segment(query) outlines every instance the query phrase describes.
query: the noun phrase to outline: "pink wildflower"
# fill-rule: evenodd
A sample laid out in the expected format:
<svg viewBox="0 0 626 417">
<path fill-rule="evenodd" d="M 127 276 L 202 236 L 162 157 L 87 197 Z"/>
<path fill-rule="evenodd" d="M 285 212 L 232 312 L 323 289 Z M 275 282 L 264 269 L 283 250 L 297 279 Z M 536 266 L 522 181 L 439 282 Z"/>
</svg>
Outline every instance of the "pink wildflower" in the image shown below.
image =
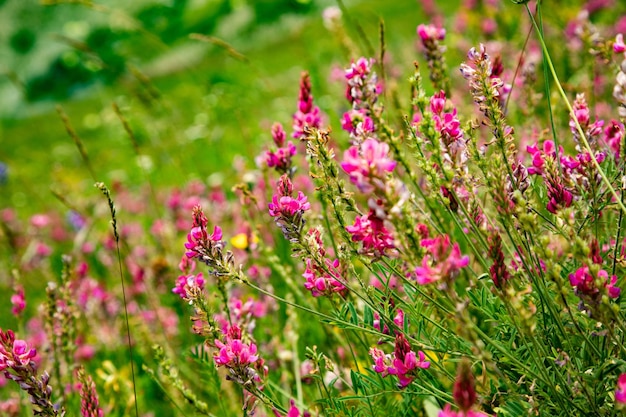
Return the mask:
<svg viewBox="0 0 626 417">
<path fill-rule="evenodd" d="M 365 193 L 371 193 L 376 189 L 383 190 L 384 186 L 385 176 L 395 170 L 396 162 L 388 156 L 389 152 L 389 147 L 386 143 L 377 141 L 376 139 L 370 138 L 364 141 L 360 146 L 351 146 L 344 154 L 344 159 L 341 165 L 342 169 L 349 175 L 351 182 L 357 186 L 359 190 Z"/>
<path fill-rule="evenodd" d="M 182 275 L 178 277 L 176 285 L 171 291 L 184 299 L 190 299 L 195 298 L 196 294 L 202 291 L 204 287 L 205 282 L 201 272 L 198 274 Z"/>
<path fill-rule="evenodd" d="M 340 264 L 338 259 L 331 261 L 325 258 L 326 268 L 322 268 L 310 259 L 306 259 L 306 267 L 305 271 L 302 275 L 306 281 L 304 285 L 305 288 L 310 291 L 313 297 L 326 296 L 330 296 L 335 293 L 345 293 L 346 288 L 339 279 L 341 279 Z"/>
<path fill-rule="evenodd" d="M 575 271 L 574 273 L 569 275 L 570 284 L 575 288 L 577 294 L 582 298 L 586 298 L 595 301 L 601 295 L 599 289 L 596 284 L 596 278 L 591 274 L 588 266 L 583 266 Z M 607 293 L 610 298 L 615 298 L 619 297 L 621 291 L 620 288 L 615 286 L 617 278 L 614 274 L 609 278 L 608 272 L 604 270 L 599 270 L 597 277 L 606 289 Z"/>
<path fill-rule="evenodd" d="M 624 133 L 625 129 L 623 124 L 615 120 L 611 120 L 607 126 L 604 131 L 605 136 L 604 139 L 606 143 L 613 152 L 615 159 L 619 160 L 621 151 L 622 141 L 624 138 Z"/>
<path fill-rule="evenodd" d="M 313 97 L 311 93 L 311 86 L 309 74 L 307 72 L 303 72 L 301 76 L 299 97 L 298 110 L 293 117 L 293 137 L 297 139 L 301 139 L 306 136 L 305 129 L 308 128 L 319 128 L 321 125 L 321 113 L 319 107 L 313 105 Z"/>
<path fill-rule="evenodd" d="M 345 71 L 345 77 L 347 81 L 347 86 L 346 97 L 352 104 L 354 110 L 364 109 L 368 112 L 372 111 L 375 104 L 382 90 L 381 86 L 377 82 L 376 74 L 372 72 L 373 60 L 362 57 L 352 63 L 350 68 Z"/>
<path fill-rule="evenodd" d="M 623 34 L 619 33 L 621 34 L 616 35 L 616 37 L 613 45 L 613 49 L 616 54 L 626 52 L 626 44 L 624 43 L 624 39 Z"/>
<path fill-rule="evenodd" d="M 395 349 L 393 354 L 385 354 L 382 350 L 375 348 L 371 348 L 369 353 L 374 361 L 373 369 L 384 377 L 390 374 L 397 376 L 399 381 L 398 386 L 401 388 L 408 386 L 415 378 L 419 369 L 426 369 L 430 367 L 430 362 L 425 360 L 425 355 L 422 351 L 414 352 L 406 339 L 401 332 L 396 335 Z"/>
<path fill-rule="evenodd" d="M 452 246 L 448 235 L 442 235 L 432 239 L 422 239 L 421 246 L 427 249 L 428 254 L 423 258 L 421 266 L 415 268 L 415 273 L 417 281 L 420 285 L 424 285 L 441 280 L 451 280 L 457 276 L 461 268 L 466 267 L 469 263 L 469 257 L 466 255 L 462 257 L 459 246 L 456 242 Z"/>
<path fill-rule="evenodd" d="M 226 338 L 226 343 L 216 339 L 215 344 L 220 351 L 213 358 L 217 366 L 223 366 L 235 369 L 249 366 L 255 363 L 259 359 L 255 343 L 246 344 L 241 339 L 241 331 L 237 325 L 233 325 L 230 329 Z"/>
<path fill-rule="evenodd" d="M 306 196 L 300 190 L 295 198 L 292 197 L 293 189 L 293 185 L 287 174 L 283 174 L 280 179 L 277 186 L 277 193 L 273 196 L 272 201 L 268 206 L 270 216 L 275 217 L 275 222 L 281 229 L 285 238 L 291 241 L 298 241 L 305 222 L 303 218 L 304 212 L 310 210 L 310 204 Z"/>
<path fill-rule="evenodd" d="M 617 388 L 615 394 L 615 401 L 621 404 L 626 404 L 626 373 L 624 373 L 619 376 L 617 383 Z"/>
<path fill-rule="evenodd" d="M 285 131 L 280 123 L 275 123 L 272 127 L 272 135 L 274 142 L 277 147 L 275 150 L 267 151 L 265 155 L 265 161 L 270 168 L 274 168 L 281 173 L 286 173 L 290 171 L 292 162 L 291 158 L 296 154 L 297 150 L 295 146 L 290 140 L 285 147 Z"/>
<path fill-rule="evenodd" d="M 443 28 L 439 28 L 431 24 L 427 25 L 421 24 L 417 28 L 417 33 L 422 41 L 425 43 L 434 40 L 445 40 L 446 30 Z"/>
<path fill-rule="evenodd" d="M 17 316 L 25 309 L 26 303 L 24 289 L 21 285 L 18 285 L 15 290 L 15 293 L 11 296 L 10 300 L 12 305 L 12 311 L 11 309 L 13 315 Z"/>
<path fill-rule="evenodd" d="M 357 216 L 353 226 L 347 226 L 346 229 L 352 236 L 352 241 L 357 242 L 362 242 L 363 246 L 363 253 L 369 254 L 373 256 L 382 256 L 386 250 L 395 248 L 393 237 L 388 229 L 384 225 L 384 221 L 377 216 L 375 211 L 370 209 L 368 215 L 361 216 Z"/>
<path fill-rule="evenodd" d="M 366 114 L 368 113 L 362 109 L 358 110 L 354 110 L 354 109 L 344 113 L 342 120 L 342 128 L 353 136 L 363 138 L 365 138 L 367 134 L 374 132 L 375 128 L 373 120 Z"/>
</svg>

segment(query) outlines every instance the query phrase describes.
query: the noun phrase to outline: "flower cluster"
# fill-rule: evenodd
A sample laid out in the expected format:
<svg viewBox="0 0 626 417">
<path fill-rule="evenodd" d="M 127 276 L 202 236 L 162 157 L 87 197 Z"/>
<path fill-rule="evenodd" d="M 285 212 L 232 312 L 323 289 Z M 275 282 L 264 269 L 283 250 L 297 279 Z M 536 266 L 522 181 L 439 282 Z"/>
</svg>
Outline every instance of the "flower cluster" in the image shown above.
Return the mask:
<svg viewBox="0 0 626 417">
<path fill-rule="evenodd" d="M 457 109 L 455 108 L 450 112 L 444 111 L 446 100 L 445 92 L 443 90 L 431 96 L 430 107 L 433 117 L 435 129 L 440 134 L 440 144 L 443 162 L 449 168 L 455 168 L 458 172 L 462 174 L 467 172 L 467 162 L 469 158 L 466 142 L 457 115 Z"/>
<path fill-rule="evenodd" d="M 355 217 L 354 225 L 345 228 L 352 236 L 352 241 L 357 242 L 362 242 L 362 253 L 375 257 L 379 257 L 385 254 L 391 249 L 395 248 L 394 240 L 390 230 L 386 228 L 384 223 L 385 219 L 381 219 L 377 214 L 377 211 L 370 209 L 369 214 Z"/>
<path fill-rule="evenodd" d="M 445 61 L 444 54 L 446 50 L 445 46 L 440 43 L 444 41 L 446 34 L 446 29 L 431 24 L 427 25 L 421 24 L 416 29 L 424 50 L 424 55 L 428 65 L 430 78 L 433 84 L 436 89 L 445 91 L 449 96 L 450 90 L 449 80 L 445 71 Z"/>
<path fill-rule="evenodd" d="M 277 191 L 272 198 L 272 202 L 268 204 L 269 214 L 275 218 L 275 223 L 281 230 L 286 239 L 292 242 L 297 242 L 300 238 L 305 221 L 303 217 L 304 212 L 308 211 L 311 207 L 305 195 L 300 190 L 295 198 L 292 197 L 293 193 L 293 185 L 287 174 L 283 174 L 278 182 Z"/>
<path fill-rule="evenodd" d="M 307 136 L 305 130 L 308 128 L 317 128 L 321 127 L 321 113 L 319 107 L 313 105 L 313 97 L 311 93 L 311 86 L 310 77 L 307 72 L 303 72 L 301 76 L 298 106 L 298 110 L 293 116 L 293 129 L 294 131 L 292 136 L 296 139 L 301 139 Z"/>
<path fill-rule="evenodd" d="M 214 356 L 214 361 L 217 366 L 227 368 L 229 372 L 228 378 L 236 382 L 245 387 L 251 384 L 256 386 L 262 381 L 259 372 L 265 373 L 264 362 L 257 353 L 257 346 L 253 343 L 245 343 L 242 339 L 242 333 L 240 328 L 236 325 L 232 325 L 228 330 L 224 342 L 217 339 L 214 341 L 215 345 L 219 350 Z"/>
<path fill-rule="evenodd" d="M 410 345 L 402 333 L 397 333 L 394 352 L 390 354 L 385 354 L 381 349 L 375 348 L 371 348 L 369 353 L 374 361 L 373 369 L 384 377 L 388 375 L 395 375 L 398 379 L 398 385 L 401 389 L 407 386 L 416 378 L 419 369 L 426 369 L 430 367 L 430 362 L 426 361 L 425 354 L 421 351 L 416 352 L 412 350 Z"/>
<path fill-rule="evenodd" d="M 213 232 L 210 236 L 207 231 L 207 225 L 208 221 L 203 212 L 201 206 L 194 206 L 193 211 L 193 226 L 187 236 L 187 241 L 184 246 L 187 250 L 185 254 L 190 259 L 196 258 L 210 267 L 209 273 L 218 276 L 228 275 L 231 271 L 234 264 L 234 260 L 232 252 L 228 251 L 223 251 L 226 242 L 222 240 L 222 229 L 216 225 Z"/>
<path fill-rule="evenodd" d="M 95 384 L 91 376 L 85 373 L 84 369 L 82 366 L 77 369 L 76 373 L 79 384 L 81 399 L 81 417 L 104 417 L 104 410 L 99 406 L 99 400 Z"/>
<path fill-rule="evenodd" d="M 351 146 L 344 154 L 343 162 L 341 164 L 342 169 L 348 174 L 351 181 L 362 193 L 370 193 L 376 190 L 384 191 L 387 174 L 392 173 L 398 163 L 389 157 L 389 145 L 372 138 L 368 138 L 359 146 Z"/>
<path fill-rule="evenodd" d="M 12 330 L 4 331 L 0 328 L 0 372 L 4 372 L 4 378 L 15 381 L 26 393 L 30 395 L 30 402 L 34 405 L 34 414 L 52 417 L 63 416 L 66 412 L 57 404 L 51 402 L 52 388 L 48 385 L 50 377 L 46 371 L 41 376 L 37 376 L 37 365 L 34 359 L 37 354 L 36 349 L 30 348 L 25 340 L 15 339 L 15 335 Z"/>
<path fill-rule="evenodd" d="M 339 259 L 332 260 L 326 257 L 326 252 L 319 229 L 314 228 L 309 231 L 305 240 L 308 246 L 308 250 L 313 256 L 305 259 L 306 268 L 303 274 L 305 281 L 304 287 L 311 292 L 314 297 L 325 296 L 331 296 L 336 293 L 342 295 L 346 295 L 347 289 L 342 282 L 343 273 Z"/>
<path fill-rule="evenodd" d="M 581 298 L 581 301 L 585 303 L 586 307 L 594 309 L 601 301 L 602 296 L 606 295 L 610 298 L 618 298 L 621 292 L 620 288 L 615 286 L 617 279 L 616 275 L 609 276 L 608 272 L 602 269 L 595 274 L 591 272 L 589 266 L 586 265 L 579 268 L 573 273 L 569 275 L 570 284 L 574 287 L 576 295 Z"/>
<path fill-rule="evenodd" d="M 347 87 L 346 96 L 353 108 L 344 114 L 342 121 L 342 128 L 349 132 L 353 144 L 357 145 L 367 138 L 372 137 L 375 130 L 374 117 L 380 117 L 381 108 L 377 105 L 378 97 L 381 94 L 382 88 L 378 83 L 376 74 L 372 70 L 373 60 L 369 60 L 365 58 L 361 57 L 348 68 L 345 73 L 345 77 L 347 81 Z"/>
<path fill-rule="evenodd" d="M 272 151 L 267 151 L 265 155 L 265 160 L 269 168 L 275 168 L 280 174 L 291 173 L 292 167 L 292 157 L 296 154 L 297 150 L 294 144 L 290 141 L 285 145 L 286 134 L 281 124 L 276 122 L 272 127 L 272 138 L 277 148 Z"/>
<path fill-rule="evenodd" d="M 200 295 L 204 288 L 205 281 L 202 273 L 194 274 L 193 272 L 195 268 L 196 264 L 194 261 L 186 256 L 184 256 L 179 264 L 179 269 L 184 273 L 178 277 L 175 287 L 171 291 L 178 295 L 183 299 L 187 300 L 192 303 Z"/>
<path fill-rule="evenodd" d="M 421 246 L 425 248 L 428 254 L 422 260 L 422 265 L 415 268 L 414 272 L 417 280 L 418 284 L 423 285 L 429 284 L 434 282 L 441 281 L 445 284 L 453 280 L 459 273 L 461 269 L 469 264 L 469 257 L 461 254 L 458 243 L 451 244 L 448 234 L 429 239 L 422 239 Z"/>
<path fill-rule="evenodd" d="M 573 105 L 573 114 L 575 118 L 570 118 L 569 126 L 575 141 L 577 144 L 576 148 L 580 153 L 584 148 L 581 144 L 581 138 L 578 129 L 578 125 L 580 126 L 586 138 L 591 149 L 594 150 L 598 149 L 599 138 L 603 131 L 604 121 L 602 120 L 598 120 L 591 122 L 590 110 L 585 99 L 585 95 L 581 93 L 577 95 Z"/>
</svg>

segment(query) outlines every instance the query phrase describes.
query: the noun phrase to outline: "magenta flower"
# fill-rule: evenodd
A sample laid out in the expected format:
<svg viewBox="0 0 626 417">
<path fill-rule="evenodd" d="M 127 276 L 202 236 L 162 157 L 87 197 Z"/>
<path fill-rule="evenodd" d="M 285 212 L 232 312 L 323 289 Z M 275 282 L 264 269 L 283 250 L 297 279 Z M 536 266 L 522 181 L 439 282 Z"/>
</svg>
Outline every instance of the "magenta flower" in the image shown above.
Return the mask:
<svg viewBox="0 0 626 417">
<path fill-rule="evenodd" d="M 388 370 L 391 366 L 392 362 L 392 354 L 385 354 L 381 349 L 375 348 L 371 348 L 369 352 L 370 355 L 374 361 L 372 368 L 375 372 L 380 373 L 382 377 L 386 377 L 389 373 Z"/>
<path fill-rule="evenodd" d="M 27 342 L 23 340 L 15 339 L 13 346 L 13 359 L 18 366 L 27 366 L 36 355 L 36 349 L 32 348 L 33 349 L 29 348 Z"/>
<path fill-rule="evenodd" d="M 340 280 L 341 278 L 340 264 L 338 259 L 331 261 L 325 258 L 326 268 L 322 268 L 310 259 L 306 259 L 306 267 L 305 271 L 302 275 L 305 279 L 304 287 L 311 292 L 313 297 L 327 296 L 331 296 L 335 293 L 341 294 L 346 292 L 346 288 Z"/>
<path fill-rule="evenodd" d="M 374 132 L 375 128 L 373 120 L 369 117 L 364 109 L 354 110 L 354 109 L 344 113 L 342 120 L 342 128 L 353 136 L 364 139 L 368 134 Z"/>
<path fill-rule="evenodd" d="M 469 257 L 466 255 L 462 257 L 459 246 L 456 242 L 452 246 L 448 235 L 442 235 L 432 239 L 422 239 L 421 246 L 427 249 L 427 255 L 423 258 L 421 266 L 415 268 L 415 273 L 417 281 L 420 285 L 428 284 L 437 281 L 454 279 L 458 274 L 461 268 L 466 267 L 469 263 Z"/>
<path fill-rule="evenodd" d="M 273 195 L 272 202 L 268 204 L 269 212 L 270 216 L 275 217 L 283 216 L 286 217 L 293 217 L 300 212 L 300 214 L 310 209 L 310 205 L 306 197 L 300 190 L 296 198 L 289 196 L 283 196 Z"/>
<path fill-rule="evenodd" d="M 375 348 L 371 348 L 369 353 L 374 361 L 373 369 L 383 377 L 390 375 L 396 375 L 399 381 L 398 386 L 401 388 L 408 386 L 415 378 L 419 369 L 426 369 L 430 367 L 430 362 L 425 360 L 425 355 L 422 351 L 414 352 L 406 339 L 402 333 L 398 333 L 396 336 L 395 348 L 393 354 L 385 354 L 382 350 Z"/>
<path fill-rule="evenodd" d="M 215 344 L 220 350 L 218 354 L 214 358 L 215 363 L 219 366 L 234 367 L 250 365 L 257 361 L 260 357 L 256 354 L 257 350 L 255 343 L 245 344 L 239 339 L 227 339 L 227 343 L 223 343 L 219 340 L 215 340 Z"/>
<path fill-rule="evenodd" d="M 624 133 L 625 129 L 623 124 L 615 120 L 611 120 L 607 126 L 604 131 L 604 139 L 606 143 L 613 152 L 615 159 L 620 160 L 621 143 L 624 138 Z"/>
<path fill-rule="evenodd" d="M 190 299 L 194 298 L 197 293 L 201 292 L 204 288 L 205 281 L 201 273 L 196 275 L 192 274 L 188 275 L 183 275 L 179 276 L 177 280 L 176 285 L 171 291 L 184 299 Z"/>
<path fill-rule="evenodd" d="M 372 72 L 373 60 L 361 57 L 348 68 L 345 73 L 345 77 L 347 81 L 347 86 L 346 97 L 352 104 L 354 110 L 364 109 L 368 113 L 373 110 L 374 105 L 377 101 L 378 97 L 382 91 L 382 87 L 378 84 L 376 74 Z"/>
<path fill-rule="evenodd" d="M 240 370 L 253 364 L 259 360 L 257 353 L 257 346 L 253 343 L 247 344 L 242 341 L 242 333 L 240 328 L 236 325 L 232 325 L 228 330 L 226 337 L 225 343 L 217 339 L 213 342 L 220 351 L 214 355 L 215 364 L 219 366 L 224 366 L 236 370 Z"/>
<path fill-rule="evenodd" d="M 297 139 L 301 139 L 306 136 L 305 129 L 308 128 L 319 128 L 321 125 L 321 113 L 319 107 L 313 105 L 313 97 L 311 93 L 311 86 L 309 74 L 307 72 L 303 72 L 301 76 L 299 97 L 298 110 L 293 117 L 293 137 Z"/>
<path fill-rule="evenodd" d="M 352 235 L 352 241 L 357 242 L 362 242 L 363 247 L 362 252 L 376 257 L 382 256 L 386 250 L 395 248 L 393 237 L 391 233 L 384 225 L 384 221 L 377 216 L 375 211 L 370 209 L 369 215 L 357 216 L 353 226 L 346 226 L 346 230 Z"/>
<path fill-rule="evenodd" d="M 626 404 L 626 373 L 624 373 L 619 376 L 617 383 L 617 388 L 615 394 L 615 401 L 621 404 Z"/>
<path fill-rule="evenodd" d="M 292 161 L 292 157 L 296 154 L 297 150 L 295 146 L 291 141 L 285 145 L 286 134 L 281 124 L 276 122 L 272 127 L 272 137 L 277 149 L 275 150 L 267 151 L 265 155 L 265 161 L 270 168 L 274 168 L 281 173 L 288 173 L 291 169 Z"/>
<path fill-rule="evenodd" d="M 616 35 L 616 37 L 613 45 L 613 49 L 615 53 L 622 53 L 626 52 L 626 44 L 624 43 L 624 39 L 623 34 L 619 33 L 621 34 Z"/>
<path fill-rule="evenodd" d="M 220 243 L 222 238 L 222 229 L 218 226 L 214 226 L 214 232 L 209 236 L 205 227 L 197 226 L 191 229 L 187 236 L 187 241 L 184 245 L 187 250 L 186 255 L 189 258 L 193 258 L 201 256 L 201 248 L 206 247 L 208 242 Z"/>
<path fill-rule="evenodd" d="M 596 284 L 596 278 L 590 272 L 588 266 L 583 266 L 575 271 L 574 273 L 569 275 L 570 284 L 574 287 L 576 292 L 580 297 L 596 299 L 600 294 L 600 290 Z M 615 298 L 619 297 L 621 291 L 620 288 L 615 286 L 617 278 L 614 274 L 609 278 L 608 272 L 604 270 L 599 270 L 597 277 L 606 289 L 607 293 L 610 298 Z"/>
<path fill-rule="evenodd" d="M 351 146 L 344 154 L 344 158 L 341 164 L 342 169 L 349 175 L 351 182 L 357 186 L 359 190 L 365 193 L 370 193 L 377 189 L 384 190 L 385 177 L 395 169 L 396 162 L 388 156 L 389 152 L 389 147 L 386 143 L 377 141 L 376 139 L 368 138 L 359 146 Z"/>
<path fill-rule="evenodd" d="M 299 191 L 296 198 L 292 198 L 293 190 L 293 185 L 287 174 L 283 174 L 278 182 L 276 194 L 272 197 L 272 202 L 268 204 L 269 215 L 275 218 L 274 222 L 278 225 L 286 239 L 293 242 L 297 241 L 300 237 L 305 221 L 303 217 L 304 212 L 310 210 L 311 206 L 307 198 L 303 193 Z"/>
<path fill-rule="evenodd" d="M 25 309 L 26 303 L 24 289 L 21 285 L 18 285 L 15 293 L 11 296 L 10 300 L 12 305 L 12 311 L 11 309 L 13 315 L 17 316 Z"/>
<path fill-rule="evenodd" d="M 436 40 L 440 41 L 445 39 L 446 31 L 444 28 L 439 28 L 431 24 L 427 25 L 421 24 L 417 28 L 417 33 L 424 44 L 425 43 L 431 41 Z"/>
</svg>

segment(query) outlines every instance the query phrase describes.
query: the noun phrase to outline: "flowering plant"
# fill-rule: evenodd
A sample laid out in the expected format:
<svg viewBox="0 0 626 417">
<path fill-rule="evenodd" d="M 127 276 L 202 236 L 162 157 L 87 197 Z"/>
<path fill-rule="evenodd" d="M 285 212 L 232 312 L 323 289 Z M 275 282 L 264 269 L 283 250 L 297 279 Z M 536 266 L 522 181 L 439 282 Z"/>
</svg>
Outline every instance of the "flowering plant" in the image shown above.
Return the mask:
<svg viewBox="0 0 626 417">
<path fill-rule="evenodd" d="M 36 414 L 55 416 L 80 403 L 82 416 L 100 416 L 116 410 L 149 409 L 135 391 L 157 389 L 182 413 L 265 416 L 422 415 L 427 416 L 616 415 L 626 409 L 626 320 L 621 289 L 625 273 L 626 155 L 626 46 L 616 30 L 592 25 L 592 4 L 573 20 L 563 40 L 571 46 L 555 52 L 544 27 L 542 2 L 504 5 L 487 1 L 464 3 L 457 16 L 459 26 L 481 18 L 481 34 L 492 41 L 466 46 L 441 20 L 434 2 L 423 2 L 434 23 L 416 26 L 416 43 L 426 65 L 414 64 L 411 77 L 394 77 L 382 35 L 380 55 L 367 57 L 349 48 L 352 59 L 345 62 L 336 106 L 321 106 L 314 76 L 302 71 L 291 119 L 267 125 L 265 149 L 229 194 L 221 188 L 197 181 L 153 199 L 156 207 L 166 209 L 143 235 L 140 226 L 118 227 L 113 195 L 101 183 L 113 221 L 113 231 L 100 231 L 97 249 L 84 238 L 102 210 L 94 203 L 90 219 L 72 215 L 78 249 L 64 259 L 61 280 L 48 286 L 44 323 L 29 325 L 33 341 L 17 339 L 13 331 L 0 331 L 0 371 L 29 395 Z M 519 52 L 492 38 L 500 26 L 513 25 L 498 18 L 502 7 L 515 7 L 529 34 L 526 46 Z M 105 355 L 107 344 L 123 346 L 113 335 L 126 330 L 132 381 L 107 358 L 91 377 L 80 363 Z M 45 217 L 32 218 L 33 238 L 30 261 L 21 267 L 36 269 L 38 259 L 52 256 L 38 239 L 54 223 Z M 345 47 L 355 47 L 346 37 L 340 8 L 326 10 L 327 25 Z M 21 321 L 29 292 L 15 279 L 10 305 Z M 121 288 L 110 290 L 97 277 L 97 270 L 119 267 Z M 557 62 L 573 68 L 582 59 L 591 63 L 593 79 L 581 69 L 565 83 Z M 39 373 L 40 364 L 54 367 L 52 376 L 68 387 L 54 403 L 48 372 Z M 124 206 L 145 208 L 120 186 L 115 191 Z M 101 402 L 96 391 L 98 381 L 115 401 Z M 466 52 L 461 63 L 448 55 L 453 46 Z M 12 221 L 7 214 L 2 224 L 12 233 Z M 44 350 L 55 360 L 38 358 Z"/>
</svg>

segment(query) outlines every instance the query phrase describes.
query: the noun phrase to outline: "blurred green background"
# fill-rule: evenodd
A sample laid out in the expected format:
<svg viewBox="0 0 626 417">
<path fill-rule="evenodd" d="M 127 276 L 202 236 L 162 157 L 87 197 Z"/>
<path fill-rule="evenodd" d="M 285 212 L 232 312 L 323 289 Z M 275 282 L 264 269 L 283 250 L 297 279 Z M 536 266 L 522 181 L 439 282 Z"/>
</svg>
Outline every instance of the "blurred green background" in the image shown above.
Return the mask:
<svg viewBox="0 0 626 417">
<path fill-rule="evenodd" d="M 269 127 L 275 120 L 289 126 L 296 106 L 300 72 L 307 69 L 311 74 L 316 101 L 334 124 L 343 108 L 332 108 L 330 96 L 343 96 L 343 85 L 329 81 L 332 66 L 343 68 L 353 56 L 342 53 L 339 40 L 323 25 L 323 9 L 337 4 L 331 0 L 241 0 L 101 1 L 0 0 L 0 163 L 6 164 L 7 174 L 1 189 L 0 208 L 10 206 L 30 214 L 56 205 L 51 188 L 73 202 L 96 180 L 105 182 L 120 181 L 130 186 L 144 183 L 147 176 L 158 185 L 181 185 L 191 178 L 205 179 L 215 173 L 238 169 L 234 159 L 240 154 L 249 167 L 263 145 L 270 140 Z M 387 21 L 386 41 L 389 51 L 408 55 L 406 69 L 419 54 L 414 46 L 415 27 L 425 19 L 416 1 L 345 1 L 348 14 L 344 30 L 357 40 L 359 31 L 367 34 L 368 42 L 378 50 L 379 22 Z M 96 177 L 92 179 L 54 106 L 61 105 L 85 147 Z M 115 102 L 136 135 L 137 153 L 112 106 Z M 206 39 L 190 38 L 193 32 L 210 38 Z"/>
</svg>

